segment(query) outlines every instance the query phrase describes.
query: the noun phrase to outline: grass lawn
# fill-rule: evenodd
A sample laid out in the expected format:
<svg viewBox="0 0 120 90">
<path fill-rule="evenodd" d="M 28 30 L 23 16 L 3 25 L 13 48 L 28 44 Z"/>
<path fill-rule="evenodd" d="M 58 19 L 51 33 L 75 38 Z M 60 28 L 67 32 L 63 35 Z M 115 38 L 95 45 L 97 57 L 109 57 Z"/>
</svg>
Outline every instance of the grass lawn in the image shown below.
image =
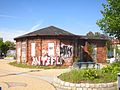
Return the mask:
<svg viewBox="0 0 120 90">
<path fill-rule="evenodd" d="M 69 67 L 67 66 L 34 66 L 20 63 L 18 65 L 15 60 L 14 62 L 10 62 L 9 64 L 17 67 L 26 68 L 39 69 L 64 69 Z"/>
</svg>

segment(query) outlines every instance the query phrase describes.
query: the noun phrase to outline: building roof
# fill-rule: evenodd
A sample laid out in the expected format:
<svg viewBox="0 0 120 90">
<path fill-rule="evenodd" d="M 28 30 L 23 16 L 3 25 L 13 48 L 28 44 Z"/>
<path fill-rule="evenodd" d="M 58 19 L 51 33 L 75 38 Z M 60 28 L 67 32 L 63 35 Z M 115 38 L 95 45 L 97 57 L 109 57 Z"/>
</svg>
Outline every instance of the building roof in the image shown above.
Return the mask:
<svg viewBox="0 0 120 90">
<path fill-rule="evenodd" d="M 14 37 L 15 41 L 17 39 L 28 37 L 35 36 L 55 36 L 59 35 L 68 36 L 72 36 L 76 35 L 62 29 L 58 28 L 54 26 L 48 26 L 50 27 L 43 28 L 29 33 L 15 38 Z"/>
<path fill-rule="evenodd" d="M 86 36 L 80 35 L 76 35 L 62 29 L 58 28 L 54 26 L 48 26 L 50 27 L 43 28 L 29 33 L 15 38 L 13 39 L 15 40 L 24 38 L 31 37 L 39 36 L 44 37 L 48 36 L 52 37 L 53 35 L 53 37 L 64 38 L 68 38 L 69 36 L 69 39 L 72 38 L 70 39 L 74 38 L 88 40 L 107 40 L 109 40 L 104 38 L 104 39 L 103 38 L 95 39 L 91 39 Z"/>
</svg>

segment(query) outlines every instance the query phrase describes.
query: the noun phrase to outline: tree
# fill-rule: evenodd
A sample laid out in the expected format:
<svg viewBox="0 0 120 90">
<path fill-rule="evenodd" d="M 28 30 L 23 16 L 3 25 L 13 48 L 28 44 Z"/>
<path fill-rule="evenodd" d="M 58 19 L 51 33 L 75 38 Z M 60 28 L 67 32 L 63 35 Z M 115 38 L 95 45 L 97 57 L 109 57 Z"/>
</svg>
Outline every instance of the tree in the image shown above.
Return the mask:
<svg viewBox="0 0 120 90">
<path fill-rule="evenodd" d="M 14 42 L 8 41 L 7 41 L 4 43 L 1 39 L 0 42 L 0 55 L 1 57 L 3 52 L 6 57 L 6 55 L 8 50 L 14 50 L 15 49 L 15 45 Z"/>
<path fill-rule="evenodd" d="M 9 49 L 5 44 L 4 42 L 1 47 L 2 53 L 4 53 L 5 57 L 7 53 L 7 52 Z"/>
<path fill-rule="evenodd" d="M 102 34 L 98 32 L 92 33 L 94 32 L 89 31 L 91 32 L 89 32 L 86 34 L 87 38 L 92 39 L 109 39 L 108 35 Z"/>
<path fill-rule="evenodd" d="M 4 41 L 0 40 L 0 56 L 2 52 L 2 47 L 4 43 L 2 42 Z"/>
<path fill-rule="evenodd" d="M 96 23 L 100 28 L 102 30 L 106 33 L 107 33 L 111 36 L 113 36 L 120 40 L 120 0 L 107 0 L 107 4 L 102 4 L 102 5 L 104 9 L 102 12 L 101 10 L 101 12 L 103 16 L 104 17 L 96 22 L 98 23 Z"/>
<path fill-rule="evenodd" d="M 96 39 L 100 39 L 101 35 L 101 33 L 97 32 L 95 32 L 94 36 Z"/>
<path fill-rule="evenodd" d="M 1 39 L 0 42 L 0 55 L 1 57 L 3 52 L 5 55 L 6 55 L 8 48 Z"/>
<path fill-rule="evenodd" d="M 94 33 L 90 31 L 90 33 L 89 31 L 86 35 L 89 39 L 93 39 L 94 37 Z"/>
<path fill-rule="evenodd" d="M 8 48 L 8 50 L 15 50 L 15 46 L 14 42 L 8 41 L 6 41 L 5 44 Z"/>
</svg>

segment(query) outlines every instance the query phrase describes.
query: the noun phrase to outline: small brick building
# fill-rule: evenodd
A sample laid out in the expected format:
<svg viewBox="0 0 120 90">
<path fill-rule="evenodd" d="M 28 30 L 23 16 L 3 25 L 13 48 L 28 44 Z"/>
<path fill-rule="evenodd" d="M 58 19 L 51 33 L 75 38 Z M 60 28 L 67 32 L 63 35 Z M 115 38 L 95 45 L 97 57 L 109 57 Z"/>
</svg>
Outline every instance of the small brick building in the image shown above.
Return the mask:
<svg viewBox="0 0 120 90">
<path fill-rule="evenodd" d="M 52 65 L 72 65 L 74 61 L 78 61 L 77 60 L 81 61 L 85 61 L 85 62 L 89 61 L 93 61 L 98 63 L 102 63 L 106 62 L 106 40 L 100 39 L 87 39 L 82 36 L 73 34 L 64 30 L 58 28 L 53 26 L 51 26 L 26 34 L 15 38 L 16 42 L 17 62 L 20 63 L 25 63 L 33 65 L 47 65 L 45 66 Z M 92 53 L 89 53 L 89 49 L 88 46 L 91 45 L 92 45 Z"/>
</svg>

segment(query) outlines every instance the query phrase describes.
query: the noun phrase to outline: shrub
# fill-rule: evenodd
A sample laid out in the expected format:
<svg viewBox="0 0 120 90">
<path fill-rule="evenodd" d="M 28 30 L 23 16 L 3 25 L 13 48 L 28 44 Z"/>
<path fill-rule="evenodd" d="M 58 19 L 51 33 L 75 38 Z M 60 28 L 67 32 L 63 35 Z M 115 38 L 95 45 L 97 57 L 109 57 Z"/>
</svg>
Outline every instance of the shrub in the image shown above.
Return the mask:
<svg viewBox="0 0 120 90">
<path fill-rule="evenodd" d="M 94 69 L 87 69 L 83 71 L 83 77 L 87 80 L 92 80 L 100 77 L 99 72 L 98 74 L 98 70 Z"/>
<path fill-rule="evenodd" d="M 120 72 L 120 67 L 114 67 L 112 73 L 116 75 L 116 74 Z"/>
<path fill-rule="evenodd" d="M 113 72 L 113 67 L 109 65 L 105 67 L 104 67 L 100 70 L 102 70 L 102 73 L 111 73 L 112 70 Z"/>
<path fill-rule="evenodd" d="M 115 62 L 109 65 L 113 66 L 111 67 L 120 67 L 120 62 Z"/>
<path fill-rule="evenodd" d="M 111 64 L 106 67 L 102 68 L 102 72 L 104 73 L 108 73 L 117 74 L 120 70 L 120 63 L 116 62 Z"/>
</svg>

